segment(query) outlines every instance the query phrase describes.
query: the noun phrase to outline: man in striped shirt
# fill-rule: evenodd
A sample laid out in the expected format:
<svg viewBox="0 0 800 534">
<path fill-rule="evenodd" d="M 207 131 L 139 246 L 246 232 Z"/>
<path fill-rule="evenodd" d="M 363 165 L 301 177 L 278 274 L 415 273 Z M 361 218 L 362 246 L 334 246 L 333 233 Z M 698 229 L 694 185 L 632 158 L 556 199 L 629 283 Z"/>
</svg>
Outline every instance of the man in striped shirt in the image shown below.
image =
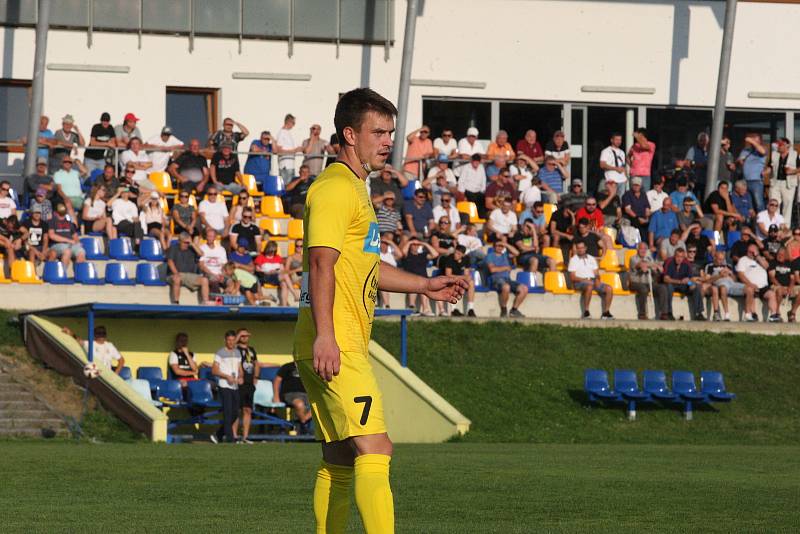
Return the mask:
<svg viewBox="0 0 800 534">
<path fill-rule="evenodd" d="M 384 198 L 380 208 L 376 212 L 379 230 L 381 234 L 388 232 L 394 234 L 402 230 L 401 219 L 401 214 L 396 208 L 396 200 L 394 192 L 388 190 L 384 192 Z"/>
</svg>

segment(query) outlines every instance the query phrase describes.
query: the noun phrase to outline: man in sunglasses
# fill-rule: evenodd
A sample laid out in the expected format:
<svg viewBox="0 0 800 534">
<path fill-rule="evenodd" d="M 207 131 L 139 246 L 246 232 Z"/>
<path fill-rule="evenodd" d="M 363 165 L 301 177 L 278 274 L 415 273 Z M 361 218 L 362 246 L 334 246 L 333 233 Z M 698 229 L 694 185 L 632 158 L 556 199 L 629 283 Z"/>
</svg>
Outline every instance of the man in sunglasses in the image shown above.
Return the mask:
<svg viewBox="0 0 800 534">
<path fill-rule="evenodd" d="M 191 192 L 193 189 L 199 192 L 204 191 L 209 179 L 209 171 L 206 158 L 201 153 L 201 148 L 199 140 L 192 139 L 189 146 L 189 150 L 184 152 L 169 165 L 167 169 L 169 173 L 177 183 L 179 188 L 183 191 Z"/>
<path fill-rule="evenodd" d="M 230 249 L 236 251 L 238 244 L 243 240 L 247 241 L 245 247 L 248 252 L 255 253 L 260 249 L 261 239 L 260 229 L 254 222 L 254 214 L 251 208 L 247 207 L 243 209 L 241 221 L 232 227 L 229 235 Z"/>
</svg>

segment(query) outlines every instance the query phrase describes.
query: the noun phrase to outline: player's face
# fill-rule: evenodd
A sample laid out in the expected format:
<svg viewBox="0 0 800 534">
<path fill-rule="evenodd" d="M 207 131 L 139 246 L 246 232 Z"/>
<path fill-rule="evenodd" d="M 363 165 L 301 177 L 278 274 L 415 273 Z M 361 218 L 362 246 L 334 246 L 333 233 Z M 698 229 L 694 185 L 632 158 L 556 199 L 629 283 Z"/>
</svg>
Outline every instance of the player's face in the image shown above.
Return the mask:
<svg viewBox="0 0 800 534">
<path fill-rule="evenodd" d="M 359 130 L 354 132 L 354 147 L 357 155 L 362 164 L 368 165 L 370 170 L 382 170 L 386 164 L 393 145 L 392 136 L 394 129 L 394 117 L 382 115 L 374 112 L 367 112 Z"/>
</svg>

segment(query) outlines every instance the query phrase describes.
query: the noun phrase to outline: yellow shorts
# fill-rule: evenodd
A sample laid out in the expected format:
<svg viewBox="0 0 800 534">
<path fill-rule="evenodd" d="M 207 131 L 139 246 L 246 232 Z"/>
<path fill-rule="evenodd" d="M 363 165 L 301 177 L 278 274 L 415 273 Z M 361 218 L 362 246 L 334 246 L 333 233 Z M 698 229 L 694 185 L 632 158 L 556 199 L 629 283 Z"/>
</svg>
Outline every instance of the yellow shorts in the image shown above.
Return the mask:
<svg viewBox="0 0 800 534">
<path fill-rule="evenodd" d="M 315 421 L 315 438 L 320 441 L 331 442 L 343 440 L 355 436 L 386 433 L 386 429 L 381 395 L 368 357 L 358 353 L 342 352 L 339 376 L 335 376 L 331 382 L 326 382 L 315 373 L 312 359 L 296 361 L 297 367 L 307 393 Z"/>
</svg>

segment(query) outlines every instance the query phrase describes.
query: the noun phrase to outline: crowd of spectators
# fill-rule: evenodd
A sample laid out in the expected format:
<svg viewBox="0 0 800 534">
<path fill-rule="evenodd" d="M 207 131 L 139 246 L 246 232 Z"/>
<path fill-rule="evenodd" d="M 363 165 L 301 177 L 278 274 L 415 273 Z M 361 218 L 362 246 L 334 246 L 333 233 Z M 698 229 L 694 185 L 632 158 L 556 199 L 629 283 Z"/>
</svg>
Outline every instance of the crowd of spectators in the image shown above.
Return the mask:
<svg viewBox="0 0 800 534">
<path fill-rule="evenodd" d="M 756 132 L 744 136 L 744 149 L 735 157 L 730 151 L 731 139 L 723 138 L 719 176 L 707 177 L 709 137 L 701 132 L 684 157 L 654 172 L 653 163 L 657 148 L 644 127 L 636 130 L 627 152 L 622 134 L 612 133 L 595 166 L 601 179 L 595 190 L 586 192 L 584 180 L 570 178 L 571 153 L 563 132 L 557 131 L 543 146 L 533 128 L 515 141 L 502 129 L 486 147 L 472 126 L 459 141 L 449 127 L 436 136 L 426 124 L 406 135 L 406 157 L 400 170 L 389 165 L 366 180 L 380 229 L 382 259 L 425 277 L 434 269 L 457 273 L 497 291 L 502 315 L 521 316 L 520 307 L 528 294 L 510 274 L 516 268 L 535 274 L 555 269 L 553 258 L 542 254 L 545 247 L 560 247 L 569 265 L 569 283 L 582 292 L 585 306 L 594 292 L 603 296 L 603 317 L 610 318 L 611 295 L 593 267 L 617 241 L 632 246 L 642 242 L 649 258 L 638 263 L 648 274 L 647 293 L 653 295 L 657 318 L 672 319 L 671 300 L 675 292 L 691 298 L 693 319 L 703 319 L 703 296 L 727 305 L 727 297 L 754 294 L 768 303 L 770 320 L 779 320 L 779 301 L 794 297 L 800 267 L 779 280 L 773 274 L 779 251 L 793 263 L 799 252 L 792 229 L 797 226 L 798 155 L 785 137 L 767 145 Z M 340 145 L 335 135 L 323 139 L 320 125 L 311 125 L 307 139 L 295 140 L 296 117 L 288 113 L 276 136 L 265 130 L 250 143 L 243 171 L 236 151 L 250 131 L 231 117 L 203 143 L 195 138 L 186 145 L 165 125 L 158 135 L 143 141 L 135 114 L 129 112 L 117 127 L 104 112 L 86 142 L 70 114 L 62 118 L 62 128 L 52 133 L 44 116 L 40 125 L 40 153 L 36 173 L 25 178 L 25 206 L 17 206 L 0 186 L 0 246 L 8 262 L 21 256 L 35 262 L 58 258 L 65 263 L 85 261 L 78 237 L 81 232 L 98 232 L 110 238 L 127 235 L 135 244 L 147 235 L 159 240 L 167 251 L 172 300 L 177 303 L 181 286 L 199 291 L 203 303 L 215 292 L 243 294 L 250 303 L 264 303 L 263 284 L 275 285 L 282 306 L 298 295 L 295 286 L 301 262 L 298 252 L 282 258 L 269 234 L 258 228 L 254 203 L 241 176 L 252 173 L 261 182 L 270 172 L 273 154 L 285 186 L 283 208 L 295 218 L 301 217 L 307 191 L 323 167 L 333 161 Z M 733 265 L 734 286 L 701 274 L 714 262 L 717 245 L 730 241 L 725 260 Z M 179 193 L 167 200 L 148 178 L 149 171 L 167 171 Z M 631 272 L 626 283 L 636 294 L 639 317 L 648 316 L 641 272 Z M 410 301 L 423 315 L 464 313 L 441 303 L 433 309 L 422 296 L 411 296 Z M 756 246 L 755 267 L 737 264 L 749 253 L 733 244 L 739 236 Z M 484 225 L 476 227 L 455 204 L 470 201 Z M 75 158 L 77 147 L 87 144 L 83 162 Z M 123 147 L 117 167 L 110 161 L 114 151 Z M 730 315 L 714 307 L 713 318 L 723 320 Z M 467 299 L 465 313 L 475 315 L 472 299 Z M 748 304 L 747 320 L 755 318 L 755 305 Z M 549 218 L 545 213 L 546 203 L 557 207 Z M 703 194 L 710 179 L 715 187 L 710 195 Z M 388 305 L 387 295 L 379 294 L 380 305 Z M 762 268 L 767 276 L 747 277 Z M 237 202 L 222 199 L 229 192 Z M 507 301 L 515 295 L 509 312 Z"/>
</svg>

